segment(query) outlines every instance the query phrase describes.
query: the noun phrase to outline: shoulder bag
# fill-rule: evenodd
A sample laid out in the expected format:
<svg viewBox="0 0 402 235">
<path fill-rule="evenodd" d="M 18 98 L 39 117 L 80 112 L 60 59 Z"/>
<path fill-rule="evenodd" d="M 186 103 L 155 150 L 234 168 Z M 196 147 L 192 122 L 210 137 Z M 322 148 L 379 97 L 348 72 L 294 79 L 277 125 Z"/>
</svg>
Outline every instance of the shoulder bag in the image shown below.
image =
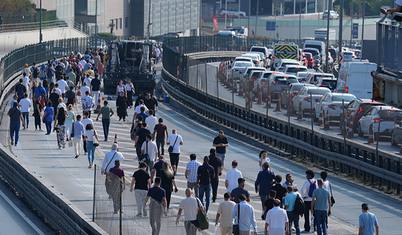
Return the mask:
<svg viewBox="0 0 402 235">
<path fill-rule="evenodd" d="M 170 153 L 172 153 L 174 149 L 172 148 L 175 146 L 178 136 L 178 134 L 176 138 L 176 139 L 173 145 L 171 146 L 169 146 L 168 151 Z"/>
<path fill-rule="evenodd" d="M 198 226 L 200 230 L 204 230 L 209 228 L 209 221 L 208 219 L 205 211 L 201 209 L 200 201 L 196 198 L 199 210 L 198 211 L 197 216 L 197 220 Z"/>
<path fill-rule="evenodd" d="M 94 129 L 94 133 L 92 137 L 93 145 L 96 147 L 100 146 L 99 145 L 99 143 L 96 137 L 97 135 L 96 136 L 96 132 Z"/>
<path fill-rule="evenodd" d="M 73 122 L 72 126 L 72 130 L 70 136 L 72 139 L 74 136 L 74 130 L 75 122 Z"/>
<path fill-rule="evenodd" d="M 332 187 L 331 183 L 329 183 L 331 195 L 331 206 L 332 208 L 335 203 L 335 201 L 332 190 Z"/>
<path fill-rule="evenodd" d="M 146 152 L 145 150 L 143 154 L 141 154 L 141 158 L 139 162 L 140 163 L 144 162 L 144 164 L 145 162 L 148 166 L 150 162 L 148 155 L 148 141 L 146 141 Z"/>
<path fill-rule="evenodd" d="M 237 221 L 238 220 L 237 224 L 233 225 L 233 234 L 235 235 L 239 235 L 240 233 L 239 222 L 240 224 L 240 203 L 238 203 L 238 215 L 237 219 L 238 217 Z"/>
</svg>

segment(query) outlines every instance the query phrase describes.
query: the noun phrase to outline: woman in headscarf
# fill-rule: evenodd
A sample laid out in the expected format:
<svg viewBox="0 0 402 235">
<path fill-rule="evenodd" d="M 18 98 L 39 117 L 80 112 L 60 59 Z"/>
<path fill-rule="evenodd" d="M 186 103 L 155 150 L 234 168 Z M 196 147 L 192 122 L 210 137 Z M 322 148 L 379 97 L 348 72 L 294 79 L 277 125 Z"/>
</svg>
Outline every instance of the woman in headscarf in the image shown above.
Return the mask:
<svg viewBox="0 0 402 235">
<path fill-rule="evenodd" d="M 127 115 L 127 106 L 126 97 L 124 95 L 124 91 L 121 91 L 119 96 L 117 98 L 116 103 L 117 113 L 119 117 L 119 122 L 122 118 L 124 122 Z"/>
<path fill-rule="evenodd" d="M 167 205 L 167 209 L 169 209 L 170 202 L 171 200 L 171 195 L 173 191 L 173 184 L 176 192 L 178 191 L 177 186 L 173 172 L 168 162 L 166 160 L 162 165 L 162 169 L 157 172 L 156 175 L 157 176 L 161 178 L 161 188 L 165 189 L 166 195 Z"/>
</svg>

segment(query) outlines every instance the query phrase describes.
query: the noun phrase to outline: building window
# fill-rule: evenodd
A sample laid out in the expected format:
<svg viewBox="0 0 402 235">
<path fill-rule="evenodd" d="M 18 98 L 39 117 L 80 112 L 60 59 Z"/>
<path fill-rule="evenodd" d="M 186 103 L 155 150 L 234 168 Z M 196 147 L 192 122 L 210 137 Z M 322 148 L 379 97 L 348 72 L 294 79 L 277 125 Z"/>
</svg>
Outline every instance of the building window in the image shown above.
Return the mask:
<svg viewBox="0 0 402 235">
<path fill-rule="evenodd" d="M 115 28 L 117 31 L 118 27 L 118 19 L 115 19 Z"/>
<path fill-rule="evenodd" d="M 128 28 L 128 20 L 129 22 L 128 17 L 125 17 L 124 27 L 127 28 Z"/>
<path fill-rule="evenodd" d="M 122 18 L 119 18 L 119 26 L 121 30 L 122 28 Z"/>
</svg>

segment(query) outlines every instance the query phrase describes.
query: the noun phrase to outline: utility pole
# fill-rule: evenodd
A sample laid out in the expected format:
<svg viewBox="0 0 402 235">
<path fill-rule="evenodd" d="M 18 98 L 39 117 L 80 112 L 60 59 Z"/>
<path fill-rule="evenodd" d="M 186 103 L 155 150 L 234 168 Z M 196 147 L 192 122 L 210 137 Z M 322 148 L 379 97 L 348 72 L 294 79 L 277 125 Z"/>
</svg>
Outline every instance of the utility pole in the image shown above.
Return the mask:
<svg viewBox="0 0 402 235">
<path fill-rule="evenodd" d="M 257 0 L 256 14 L 255 29 L 254 36 L 258 35 L 257 34 L 257 29 L 258 15 L 259 1 L 260 0 Z"/>
<path fill-rule="evenodd" d="M 42 0 L 40 0 L 40 27 L 39 34 L 40 32 L 39 39 L 39 43 L 41 43 L 43 38 L 42 37 Z"/>
<path fill-rule="evenodd" d="M 342 54 L 342 39 L 343 23 L 343 0 L 340 0 L 339 13 L 339 50 L 339 54 Z M 338 55 L 337 54 L 338 60 L 338 62 L 341 57 Z"/>
<path fill-rule="evenodd" d="M 227 27 L 227 11 L 228 13 L 227 6 L 227 0 L 225 0 L 225 12 L 226 10 L 225 17 L 225 30 Z"/>
<path fill-rule="evenodd" d="M 361 59 L 363 59 L 363 50 L 364 34 L 364 27 L 365 11 L 365 0 L 363 0 L 363 7 L 362 22 L 362 35 L 361 39 L 362 37 L 361 44 Z"/>
<path fill-rule="evenodd" d="M 150 31 L 151 21 L 150 23 L 151 16 L 150 18 L 151 10 L 151 0 L 149 0 L 148 3 L 149 4 L 148 9 L 148 19 L 147 32 L 147 36 L 146 41 L 149 42 L 150 36 Z"/>
<path fill-rule="evenodd" d="M 350 43 L 350 47 L 349 45 L 350 49 L 352 47 L 353 33 L 353 0 L 351 2 L 351 28 Z"/>
<path fill-rule="evenodd" d="M 301 43 L 301 0 L 299 2 L 299 44 L 300 48 L 302 46 Z"/>
<path fill-rule="evenodd" d="M 98 39 L 97 41 L 98 34 L 97 27 L 97 12 L 98 0 L 96 0 L 95 5 L 95 51 L 97 51 L 98 44 L 97 43 Z"/>
<path fill-rule="evenodd" d="M 330 14 L 331 6 L 329 6 L 333 4 L 330 4 L 331 0 L 328 0 L 327 13 L 328 11 L 327 18 L 327 26 L 326 43 L 326 49 L 325 47 L 326 53 L 326 57 L 325 59 L 326 63 L 325 68 L 325 72 L 328 73 L 329 69 L 328 70 L 329 66 L 328 56 L 329 50 L 329 32 L 330 18 Z"/>
</svg>

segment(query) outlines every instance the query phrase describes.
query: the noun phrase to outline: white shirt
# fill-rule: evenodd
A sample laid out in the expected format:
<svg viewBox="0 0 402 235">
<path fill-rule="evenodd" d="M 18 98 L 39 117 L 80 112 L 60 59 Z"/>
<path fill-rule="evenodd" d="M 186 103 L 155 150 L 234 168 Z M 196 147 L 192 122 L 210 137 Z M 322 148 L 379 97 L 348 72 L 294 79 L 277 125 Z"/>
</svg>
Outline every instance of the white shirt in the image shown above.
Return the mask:
<svg viewBox="0 0 402 235">
<path fill-rule="evenodd" d="M 87 124 L 92 124 L 93 126 L 93 122 L 91 119 L 87 118 L 84 118 L 86 119 L 82 119 L 81 122 L 83 124 L 84 128 L 84 136 L 86 132 L 86 128 Z M 113 165 L 114 167 L 114 164 Z"/>
<path fill-rule="evenodd" d="M 89 131 L 85 131 L 85 136 L 87 137 L 87 141 L 93 141 L 94 131 L 95 130 L 87 130 Z M 97 135 L 96 133 L 95 136 Z"/>
<path fill-rule="evenodd" d="M 157 118 L 151 115 L 152 116 L 148 116 L 145 120 L 146 125 L 147 123 L 147 130 L 148 128 L 151 132 L 152 133 L 153 133 L 155 126 L 157 123 Z"/>
<path fill-rule="evenodd" d="M 27 91 L 28 93 L 29 91 L 29 87 L 28 86 L 29 80 L 28 76 L 24 77 L 23 78 L 23 85 L 26 87 Z"/>
<path fill-rule="evenodd" d="M 21 105 L 21 112 L 30 112 L 30 106 L 32 105 L 31 101 L 25 98 L 24 98 L 20 100 L 19 105 Z"/>
<path fill-rule="evenodd" d="M 233 189 L 238 187 L 238 178 L 242 178 L 242 173 L 236 168 L 232 168 L 232 169 L 228 171 L 226 175 L 225 180 L 228 180 L 228 185 L 227 190 L 230 194 Z"/>
<path fill-rule="evenodd" d="M 173 147 L 173 152 L 171 153 L 180 153 L 180 143 L 184 141 L 183 140 L 181 136 L 176 134 L 172 134 L 168 136 L 167 143 L 169 143 L 169 145 Z M 177 140 L 176 142 L 176 138 L 177 136 Z"/>
<path fill-rule="evenodd" d="M 265 221 L 269 225 L 269 229 L 268 231 L 269 235 L 281 235 L 285 234 L 286 227 L 284 223 L 289 222 L 286 211 L 285 210 L 280 208 L 281 207 L 273 207 L 272 209 L 268 211 Z"/>
<path fill-rule="evenodd" d="M 30 74 L 30 70 L 29 69 L 25 67 L 25 68 L 22 69 L 22 73 L 24 73 L 25 71 L 27 78 Z"/>
<path fill-rule="evenodd" d="M 58 104 L 57 109 L 62 108 L 66 111 L 67 111 L 67 109 L 66 105 L 62 102 Z"/>
<path fill-rule="evenodd" d="M 224 201 L 220 203 L 218 207 L 217 213 L 220 214 L 220 226 L 223 227 L 231 227 L 233 224 L 233 219 L 231 216 L 231 214 L 236 204 L 232 201 Z"/>
<path fill-rule="evenodd" d="M 84 77 L 86 78 L 82 81 L 85 82 L 86 82 L 87 86 L 90 86 L 92 79 L 89 77 Z"/>
<path fill-rule="evenodd" d="M 148 159 L 151 161 L 155 161 L 155 154 L 159 152 L 158 151 L 156 144 L 151 141 L 144 141 L 141 148 L 142 151 L 143 149 L 144 153 L 148 153 Z M 148 147 L 146 146 L 147 144 L 145 143 L 148 143 Z"/>
<path fill-rule="evenodd" d="M 312 197 L 309 197 L 308 194 L 310 186 L 310 183 L 311 181 L 312 184 L 315 180 L 316 188 L 318 188 L 318 186 L 316 181 L 313 177 L 313 179 L 308 180 L 306 180 L 302 187 L 301 192 L 301 194 L 303 198 L 306 197 L 304 200 L 305 201 L 312 201 Z"/>
<path fill-rule="evenodd" d="M 180 202 L 179 209 L 181 209 L 185 212 L 183 214 L 185 218 L 185 221 L 192 221 L 197 219 L 198 208 L 198 204 L 197 200 L 200 200 L 197 198 L 191 197 L 187 197 Z M 200 205 L 202 205 L 201 203 L 200 201 Z"/>
<path fill-rule="evenodd" d="M 127 91 L 132 91 L 132 87 L 130 86 L 133 84 L 125 84 L 126 90 Z"/>
<path fill-rule="evenodd" d="M 139 114 L 141 112 L 140 108 L 141 110 L 141 107 L 144 107 L 145 108 L 145 112 L 149 111 L 148 110 L 148 108 L 144 105 L 141 104 L 135 107 L 135 113 Z"/>
<path fill-rule="evenodd" d="M 66 81 L 65 81 L 62 79 L 61 78 L 58 82 L 57 80 L 58 88 L 62 91 L 60 92 L 64 94 L 66 90 L 67 85 L 68 86 Z"/>
<path fill-rule="evenodd" d="M 117 160 L 123 161 L 124 159 L 123 155 L 115 150 L 111 150 L 110 152 L 106 153 L 101 169 L 101 171 L 104 171 L 106 168 L 106 173 L 108 173 L 111 168 L 115 166 L 114 161 Z M 106 167 L 107 165 L 107 169 Z"/>
<path fill-rule="evenodd" d="M 81 93 L 82 96 L 86 96 L 85 92 L 87 91 L 90 92 L 90 88 L 87 86 L 83 86 L 81 87 L 81 91 L 82 95 Z"/>
<path fill-rule="evenodd" d="M 61 89 L 57 88 L 54 89 L 56 89 L 56 93 L 60 96 L 62 95 Z"/>
<path fill-rule="evenodd" d="M 263 167 L 262 167 L 265 162 L 268 162 L 269 164 L 270 160 L 267 156 L 265 159 L 263 159 L 259 158 L 259 161 L 261 161 L 261 164 L 260 171 L 264 170 L 263 169 Z"/>
</svg>

